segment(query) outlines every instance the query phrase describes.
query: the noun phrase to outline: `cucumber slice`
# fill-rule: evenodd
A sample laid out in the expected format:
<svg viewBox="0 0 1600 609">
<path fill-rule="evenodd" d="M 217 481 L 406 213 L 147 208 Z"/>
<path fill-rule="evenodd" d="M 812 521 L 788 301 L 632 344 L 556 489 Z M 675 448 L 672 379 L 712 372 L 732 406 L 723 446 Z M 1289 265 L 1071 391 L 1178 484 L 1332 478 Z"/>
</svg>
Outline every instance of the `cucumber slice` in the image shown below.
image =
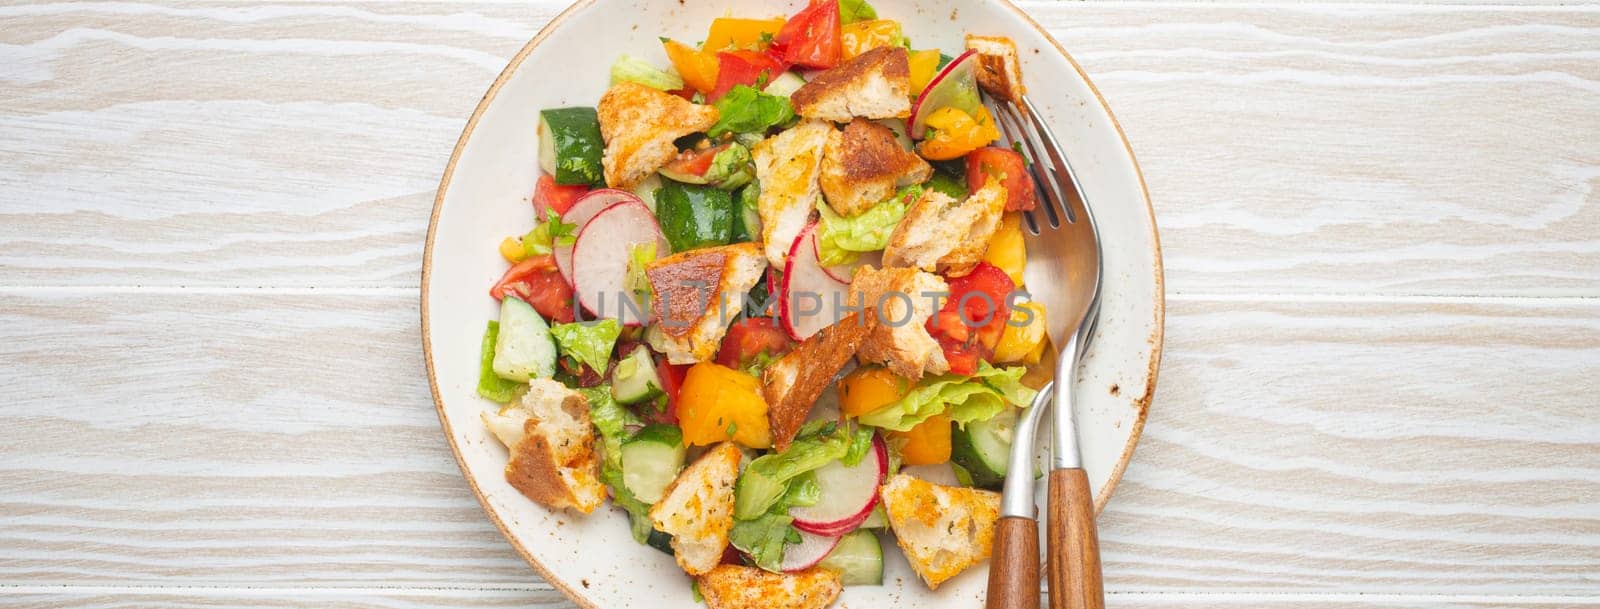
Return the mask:
<svg viewBox="0 0 1600 609">
<path fill-rule="evenodd" d="M 674 480 L 684 464 L 686 450 L 682 442 L 682 431 L 676 425 L 647 425 L 621 446 L 621 458 L 624 484 L 630 493 L 643 502 L 653 504 L 661 499 L 667 486 Z"/>
<path fill-rule="evenodd" d="M 858 527 L 860 529 L 883 529 L 889 527 L 885 510 L 881 501 L 873 509 L 868 516 Z"/>
<path fill-rule="evenodd" d="M 859 529 L 843 536 L 833 550 L 818 565 L 841 572 L 843 585 L 881 585 L 883 581 L 883 550 L 877 535 L 872 531 Z"/>
<path fill-rule="evenodd" d="M 675 555 L 675 552 L 671 545 L 672 536 L 658 530 L 652 530 L 649 535 L 646 542 L 647 545 L 670 556 Z"/>
<path fill-rule="evenodd" d="M 541 165 L 544 170 L 552 175 L 559 185 L 600 185 L 604 183 L 602 166 L 603 142 L 595 109 L 589 106 L 541 110 L 538 134 L 540 139 Z"/>
<path fill-rule="evenodd" d="M 493 370 L 499 377 L 509 380 L 525 382 L 532 378 L 549 378 L 555 373 L 557 358 L 555 344 L 545 320 L 527 303 L 513 296 L 508 295 L 503 298 L 498 333 L 494 349 Z"/>
<path fill-rule="evenodd" d="M 663 384 L 657 372 L 648 348 L 641 344 L 628 355 L 617 362 L 612 377 L 612 395 L 619 403 L 630 405 L 651 400 L 663 394 Z"/>
<path fill-rule="evenodd" d="M 1007 471 L 1011 441 L 1018 416 L 1018 409 L 1009 408 L 989 419 L 967 424 L 964 429 L 958 426 L 952 432 L 952 462 L 964 468 L 971 477 L 974 486 L 989 489 L 1001 489 Z"/>
</svg>

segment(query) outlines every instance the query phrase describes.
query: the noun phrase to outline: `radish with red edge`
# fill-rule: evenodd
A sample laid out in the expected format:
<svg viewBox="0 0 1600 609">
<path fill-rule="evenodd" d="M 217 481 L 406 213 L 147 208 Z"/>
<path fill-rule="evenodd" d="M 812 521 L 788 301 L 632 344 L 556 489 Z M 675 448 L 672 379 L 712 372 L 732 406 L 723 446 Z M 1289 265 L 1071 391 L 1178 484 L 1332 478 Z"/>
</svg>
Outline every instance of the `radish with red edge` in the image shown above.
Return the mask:
<svg viewBox="0 0 1600 609">
<path fill-rule="evenodd" d="M 851 281 L 856 270 L 862 266 L 868 265 L 876 267 L 882 267 L 882 252 L 878 251 L 859 253 L 855 261 L 846 264 L 823 267 L 824 272 L 837 281 L 847 283 Z M 820 261 L 820 250 L 815 253 Z"/>
<path fill-rule="evenodd" d="M 584 308 L 600 317 L 617 319 L 627 326 L 638 326 L 648 322 L 651 315 L 650 303 L 624 304 L 619 299 L 629 298 L 632 293 L 628 288 L 629 266 L 634 245 L 654 243 L 659 257 L 669 252 L 667 242 L 659 230 L 655 217 L 642 202 L 631 200 L 614 204 L 595 215 L 578 235 L 572 254 L 572 266 L 575 291 Z"/>
<path fill-rule="evenodd" d="M 805 570 L 814 566 L 830 554 L 840 541 L 840 536 L 819 535 L 800 530 L 801 543 L 786 545 L 780 568 L 785 572 L 793 572 Z"/>
<path fill-rule="evenodd" d="M 802 230 L 789 250 L 785 265 L 780 303 L 780 316 L 785 329 L 795 340 L 804 340 L 837 321 L 848 298 L 848 284 L 837 280 L 823 268 L 816 253 L 816 236 L 817 224 L 814 220 Z"/>
<path fill-rule="evenodd" d="M 838 536 L 849 532 L 864 522 L 879 501 L 878 489 L 887 475 L 888 455 L 886 447 L 881 438 L 875 435 L 873 439 L 873 450 L 855 466 L 847 467 L 840 461 L 835 461 L 816 470 L 813 474 L 818 484 L 820 499 L 816 505 L 790 508 L 789 514 L 794 518 L 794 526 L 801 531 L 826 536 Z"/>
<path fill-rule="evenodd" d="M 593 217 L 605 209 L 615 204 L 627 201 L 640 201 L 637 197 L 628 192 L 612 189 L 600 189 L 588 193 L 575 202 L 571 208 L 561 215 L 561 221 L 565 224 L 574 225 L 572 236 L 576 237 Z M 573 283 L 572 266 L 572 254 L 575 243 L 567 245 L 556 243 L 551 247 L 557 268 L 569 284 Z"/>
<path fill-rule="evenodd" d="M 954 107 L 974 116 L 982 103 L 977 83 L 976 72 L 978 62 L 976 52 L 969 50 L 957 57 L 940 71 L 918 97 L 912 108 L 908 132 L 911 138 L 919 140 L 925 136 L 925 120 L 935 111 L 945 107 Z"/>
</svg>

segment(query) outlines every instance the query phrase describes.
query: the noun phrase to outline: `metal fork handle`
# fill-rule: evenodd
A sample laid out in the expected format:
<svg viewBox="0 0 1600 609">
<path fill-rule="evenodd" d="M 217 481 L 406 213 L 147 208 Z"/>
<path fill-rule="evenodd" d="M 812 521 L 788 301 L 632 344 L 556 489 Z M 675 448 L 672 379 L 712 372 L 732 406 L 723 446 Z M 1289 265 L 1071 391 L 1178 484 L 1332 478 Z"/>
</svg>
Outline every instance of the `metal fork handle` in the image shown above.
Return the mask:
<svg viewBox="0 0 1600 609">
<path fill-rule="evenodd" d="M 1000 514 L 993 542 L 985 609 L 1035 609 L 1039 608 L 1040 570 L 1037 509 L 1034 501 L 1035 483 L 1033 475 L 1035 444 L 1039 424 L 1053 395 L 1048 384 L 1038 392 L 1029 407 L 1022 413 L 1014 430 L 1004 485 Z"/>
</svg>

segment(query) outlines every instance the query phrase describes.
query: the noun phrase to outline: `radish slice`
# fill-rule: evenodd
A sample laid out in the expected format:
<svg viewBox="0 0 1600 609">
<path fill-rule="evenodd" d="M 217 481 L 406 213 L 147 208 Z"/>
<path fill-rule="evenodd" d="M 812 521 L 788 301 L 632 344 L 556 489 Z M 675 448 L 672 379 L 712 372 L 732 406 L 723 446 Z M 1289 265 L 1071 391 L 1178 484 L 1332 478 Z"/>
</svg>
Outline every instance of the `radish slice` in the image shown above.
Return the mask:
<svg viewBox="0 0 1600 609">
<path fill-rule="evenodd" d="M 829 536 L 813 534 L 803 530 L 799 532 L 802 539 L 800 543 L 786 546 L 780 568 L 785 572 L 794 572 L 804 570 L 814 566 L 825 558 L 838 545 L 841 536 Z"/>
<path fill-rule="evenodd" d="M 952 61 L 941 70 L 919 96 L 913 106 L 908 130 L 911 138 L 919 140 L 925 136 L 925 124 L 927 117 L 935 111 L 945 107 L 955 107 L 972 115 L 982 103 L 976 78 L 977 60 L 975 51 L 969 50 Z"/>
<path fill-rule="evenodd" d="M 849 284 L 856 269 L 864 265 L 870 265 L 876 267 L 882 267 L 882 251 L 860 253 L 855 261 L 843 265 L 827 266 L 822 267 L 824 272 L 837 281 Z M 820 250 L 816 254 L 820 261 Z M 819 240 L 813 239 L 814 243 Z"/>
<path fill-rule="evenodd" d="M 580 234 L 589 221 L 600 212 L 617 203 L 628 201 L 640 201 L 636 196 L 628 192 L 612 189 L 600 189 L 589 192 L 573 204 L 560 218 L 564 224 L 576 225 L 572 235 Z M 551 248 L 557 268 L 569 284 L 573 284 L 572 265 L 572 254 L 575 244 L 569 245 L 556 244 Z"/>
<path fill-rule="evenodd" d="M 874 435 L 872 453 L 854 467 L 845 467 L 841 461 L 835 461 L 816 470 L 814 474 L 819 487 L 821 499 L 816 505 L 791 508 L 789 513 L 794 519 L 793 526 L 802 531 L 821 535 L 840 536 L 854 529 L 867 518 L 879 501 L 878 488 L 887 474 L 888 454 L 882 439 Z"/>
<path fill-rule="evenodd" d="M 835 303 L 844 304 L 848 297 L 848 284 L 837 280 L 821 267 L 816 252 L 816 231 L 817 223 L 813 221 L 802 230 L 788 251 L 783 278 L 783 288 L 780 303 L 780 316 L 786 331 L 796 340 L 804 340 L 837 321 L 843 310 L 835 307 Z"/>
<path fill-rule="evenodd" d="M 665 255 L 670 249 L 660 231 L 655 217 L 644 204 L 636 199 L 614 204 L 595 215 L 578 235 L 572 254 L 572 262 L 575 291 L 584 308 L 600 317 L 617 319 L 627 326 L 638 326 L 648 322 L 652 313 L 647 302 L 637 306 L 618 302 L 630 296 L 627 286 L 628 267 L 633 245 L 655 242 L 658 255 Z"/>
</svg>

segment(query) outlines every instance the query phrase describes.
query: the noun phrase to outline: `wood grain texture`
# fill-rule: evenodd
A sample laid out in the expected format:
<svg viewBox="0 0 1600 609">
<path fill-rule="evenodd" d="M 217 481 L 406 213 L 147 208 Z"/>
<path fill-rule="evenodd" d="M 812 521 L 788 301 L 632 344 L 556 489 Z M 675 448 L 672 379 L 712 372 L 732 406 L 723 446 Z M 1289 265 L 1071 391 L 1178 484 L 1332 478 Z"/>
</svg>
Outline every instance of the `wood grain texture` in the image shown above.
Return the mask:
<svg viewBox="0 0 1600 609">
<path fill-rule="evenodd" d="M 1127 479 L 1098 522 L 1109 592 L 1268 592 L 1592 595 L 1600 568 L 1600 477 L 1592 397 L 1600 392 L 1600 305 L 1581 304 L 1291 303 L 1173 300 L 1161 392 Z M 467 492 L 439 432 L 415 345 L 415 298 L 403 290 L 363 290 L 348 294 L 53 290 L 0 295 L 0 382 L 10 399 L 0 416 L 0 584 L 394 587 L 412 588 L 544 586 L 497 535 Z"/>
<path fill-rule="evenodd" d="M 1030 2 L 1024 6 L 1074 53 L 1111 103 L 1138 153 L 1158 211 L 1173 293 L 1291 293 L 1600 295 L 1600 121 L 1589 120 L 1600 101 L 1600 12 L 1585 7 L 1537 9 L 1319 5 L 1273 6 Z M 566 3 L 547 0 L 527 3 L 377 3 L 250 5 L 235 3 L 49 3 L 0 7 L 0 205 L 0 285 L 414 286 L 424 218 L 445 158 L 473 105 L 510 55 Z"/>
<path fill-rule="evenodd" d="M 996 524 L 990 561 L 985 609 L 1038 609 L 1041 605 L 1040 591 L 1042 583 L 1040 573 L 1039 525 L 1035 519 L 1015 516 L 1002 516 Z"/>
<path fill-rule="evenodd" d="M 1086 472 L 1080 468 L 1050 470 L 1047 475 L 1048 489 L 1046 543 L 1046 577 L 1050 609 L 1103 609 L 1105 605 L 1103 577 L 1098 536 L 1095 525 L 1094 503 Z"/>
</svg>

